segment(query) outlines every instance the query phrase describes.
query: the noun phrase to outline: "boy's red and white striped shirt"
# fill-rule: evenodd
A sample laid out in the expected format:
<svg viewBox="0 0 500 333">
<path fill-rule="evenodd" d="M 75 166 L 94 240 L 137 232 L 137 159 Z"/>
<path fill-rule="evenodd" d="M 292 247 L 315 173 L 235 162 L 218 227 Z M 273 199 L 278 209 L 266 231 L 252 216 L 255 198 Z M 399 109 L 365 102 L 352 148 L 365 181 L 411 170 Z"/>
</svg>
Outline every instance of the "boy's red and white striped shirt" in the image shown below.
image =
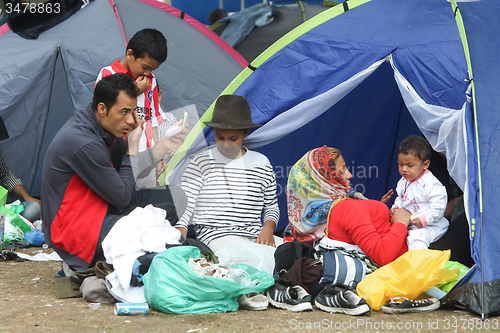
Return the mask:
<svg viewBox="0 0 500 333">
<path fill-rule="evenodd" d="M 144 93 L 137 97 L 137 112 L 140 118 L 146 120 L 145 127 L 146 148 L 150 148 L 153 146 L 152 131 L 152 127 L 156 127 L 163 122 L 166 117 L 165 116 L 159 107 L 158 92 L 157 82 L 155 77 L 152 73 L 148 76 L 149 80 L 149 87 Z M 116 73 L 124 73 L 130 75 L 132 74 L 122 66 L 118 60 L 116 60 L 109 66 L 102 68 L 97 78 L 95 85 L 103 78 Z"/>
</svg>

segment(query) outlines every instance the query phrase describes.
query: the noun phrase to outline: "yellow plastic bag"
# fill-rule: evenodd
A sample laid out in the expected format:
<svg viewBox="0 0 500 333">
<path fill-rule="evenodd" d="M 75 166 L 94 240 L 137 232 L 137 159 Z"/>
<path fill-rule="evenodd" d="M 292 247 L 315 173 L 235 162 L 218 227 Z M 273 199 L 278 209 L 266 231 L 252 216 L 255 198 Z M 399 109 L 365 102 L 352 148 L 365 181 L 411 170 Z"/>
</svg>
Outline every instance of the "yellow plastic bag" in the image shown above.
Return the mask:
<svg viewBox="0 0 500 333">
<path fill-rule="evenodd" d="M 406 297 L 410 299 L 416 299 L 422 292 L 426 291 L 437 284 L 441 284 L 458 278 L 459 273 L 459 269 L 455 268 L 451 270 L 446 269 L 445 265 L 449 259 L 451 254 L 450 250 L 441 251 L 435 250 L 413 250 L 406 253 L 391 263 L 384 266 L 378 269 L 369 275 L 357 285 L 357 289 L 358 295 L 364 298 L 373 310 L 380 310 L 382 306 L 390 301 L 390 296 L 395 297 Z"/>
</svg>

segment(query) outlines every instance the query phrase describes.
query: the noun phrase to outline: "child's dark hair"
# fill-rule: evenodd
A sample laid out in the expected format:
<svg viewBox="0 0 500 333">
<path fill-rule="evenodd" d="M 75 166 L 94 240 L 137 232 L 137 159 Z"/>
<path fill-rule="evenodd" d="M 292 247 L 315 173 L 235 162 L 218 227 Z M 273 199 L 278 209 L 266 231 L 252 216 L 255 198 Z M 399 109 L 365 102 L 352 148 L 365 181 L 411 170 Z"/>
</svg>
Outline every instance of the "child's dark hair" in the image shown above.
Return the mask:
<svg viewBox="0 0 500 333">
<path fill-rule="evenodd" d="M 145 57 L 146 54 L 158 62 L 162 63 L 166 60 L 167 56 L 167 42 L 165 38 L 161 32 L 155 29 L 144 29 L 137 32 L 129 41 L 126 49 L 132 50 L 133 55 L 136 59 Z"/>
<path fill-rule="evenodd" d="M 91 109 L 95 112 L 99 103 L 103 102 L 106 106 L 108 114 L 111 107 L 116 104 L 118 95 L 119 95 L 120 91 L 124 91 L 128 96 L 132 98 L 136 98 L 138 94 L 139 90 L 136 85 L 131 76 L 121 73 L 116 74 L 105 77 L 98 82 L 94 90 L 93 101 L 92 99 Z"/>
<path fill-rule="evenodd" d="M 416 135 L 410 135 L 403 140 L 400 145 L 398 150 L 398 154 L 402 154 L 406 155 L 411 154 L 419 158 L 423 162 L 431 159 L 431 148 L 428 142 L 423 137 Z"/>
</svg>

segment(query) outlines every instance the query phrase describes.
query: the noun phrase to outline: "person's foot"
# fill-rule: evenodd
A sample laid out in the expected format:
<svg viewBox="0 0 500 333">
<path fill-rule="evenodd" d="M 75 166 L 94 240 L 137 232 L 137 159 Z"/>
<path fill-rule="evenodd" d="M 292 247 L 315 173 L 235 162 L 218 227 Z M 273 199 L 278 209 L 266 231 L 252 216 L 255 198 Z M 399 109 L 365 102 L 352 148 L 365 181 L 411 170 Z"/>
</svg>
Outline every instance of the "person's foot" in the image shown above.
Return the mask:
<svg viewBox="0 0 500 333">
<path fill-rule="evenodd" d="M 239 305 L 239 309 L 252 310 L 265 310 L 269 307 L 268 306 L 269 303 L 267 298 L 264 294 L 260 294 L 255 293 L 251 294 L 241 295 L 238 300 Z"/>
<path fill-rule="evenodd" d="M 321 310 L 332 313 L 342 313 L 350 315 L 361 315 L 372 312 L 370 308 L 364 299 L 358 296 L 353 289 L 341 284 L 337 284 L 335 285 L 328 285 L 315 297 L 315 305 Z"/>
<path fill-rule="evenodd" d="M 435 310 L 440 307 L 440 301 L 436 298 L 432 298 L 421 300 L 410 300 L 404 297 L 391 298 L 391 302 L 388 303 L 382 306 L 382 310 L 384 313 L 393 314 L 407 313 L 418 312 L 423 312 Z"/>
<path fill-rule="evenodd" d="M 277 283 L 271 287 L 267 291 L 267 297 L 271 305 L 275 307 L 295 312 L 308 311 L 312 311 L 311 297 L 301 286 L 297 286 L 289 287 Z"/>
</svg>

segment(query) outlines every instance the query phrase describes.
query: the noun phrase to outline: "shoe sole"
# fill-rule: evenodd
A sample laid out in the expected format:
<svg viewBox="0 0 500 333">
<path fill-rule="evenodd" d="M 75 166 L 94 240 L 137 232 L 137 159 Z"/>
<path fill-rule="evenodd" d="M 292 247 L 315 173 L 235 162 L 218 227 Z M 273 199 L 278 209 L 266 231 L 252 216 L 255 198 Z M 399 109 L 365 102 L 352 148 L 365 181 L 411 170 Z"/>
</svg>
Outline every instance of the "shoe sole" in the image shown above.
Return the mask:
<svg viewBox="0 0 500 333">
<path fill-rule="evenodd" d="M 326 312 L 333 313 L 340 313 L 357 316 L 365 314 L 370 312 L 370 307 L 366 304 L 364 304 L 356 308 L 349 309 L 347 308 L 342 308 L 330 307 L 323 305 L 319 303 L 315 300 L 315 305 L 320 309 Z"/>
<path fill-rule="evenodd" d="M 267 310 L 268 308 L 268 306 L 256 307 L 240 306 L 239 305 L 239 309 L 246 310 L 256 311 Z"/>
<path fill-rule="evenodd" d="M 294 312 L 303 312 L 314 311 L 310 302 L 300 303 L 296 305 L 292 305 L 284 303 L 280 303 L 275 301 L 269 296 L 269 292 L 267 292 L 267 297 L 269 302 L 272 306 Z"/>
<path fill-rule="evenodd" d="M 440 301 L 438 301 L 426 307 L 405 308 L 397 308 L 387 307 L 383 306 L 382 309 L 383 312 L 389 314 L 413 313 L 419 312 L 423 312 L 432 311 L 438 309 L 440 306 Z"/>
</svg>

